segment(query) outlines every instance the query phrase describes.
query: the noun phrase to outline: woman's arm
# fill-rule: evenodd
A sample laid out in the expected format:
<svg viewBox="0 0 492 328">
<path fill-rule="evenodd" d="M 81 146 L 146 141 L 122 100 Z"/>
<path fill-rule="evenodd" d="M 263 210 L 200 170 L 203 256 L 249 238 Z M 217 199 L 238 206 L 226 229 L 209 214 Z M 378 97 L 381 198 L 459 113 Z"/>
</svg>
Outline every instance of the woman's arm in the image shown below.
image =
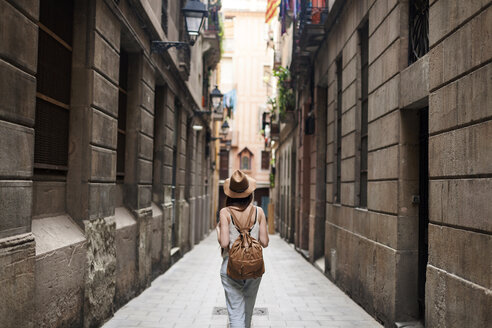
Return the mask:
<svg viewBox="0 0 492 328">
<path fill-rule="evenodd" d="M 220 233 L 220 222 L 221 221 L 217 222 L 216 227 L 217 239 L 220 245 L 221 236 Z"/>
<path fill-rule="evenodd" d="M 227 216 L 227 209 L 223 208 L 220 212 L 220 222 L 219 220 L 220 228 L 220 239 L 219 241 L 222 248 L 227 248 L 229 245 L 229 220 Z"/>
<path fill-rule="evenodd" d="M 262 208 L 258 206 L 258 212 L 260 221 L 259 222 L 260 226 L 259 235 L 259 241 L 261 245 L 265 248 L 268 247 L 269 241 L 268 230 L 267 228 L 266 217 Z"/>
</svg>

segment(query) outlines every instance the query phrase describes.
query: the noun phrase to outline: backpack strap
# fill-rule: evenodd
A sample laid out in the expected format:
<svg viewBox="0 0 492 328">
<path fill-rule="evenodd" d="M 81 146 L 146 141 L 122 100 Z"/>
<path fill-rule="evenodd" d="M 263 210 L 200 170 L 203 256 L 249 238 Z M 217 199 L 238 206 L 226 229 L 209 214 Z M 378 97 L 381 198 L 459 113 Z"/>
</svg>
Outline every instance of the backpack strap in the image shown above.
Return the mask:
<svg viewBox="0 0 492 328">
<path fill-rule="evenodd" d="M 231 220 L 236 229 L 240 234 L 241 232 L 241 230 L 248 230 L 248 232 L 251 232 L 257 219 L 257 208 L 255 205 L 250 211 L 246 224 L 248 224 L 249 223 L 254 211 L 256 210 L 255 220 L 252 226 L 248 228 L 246 225 L 246 227 L 242 226 L 239 224 L 240 222 L 236 217 L 233 212 L 229 209 L 228 208 L 231 218 Z"/>
</svg>

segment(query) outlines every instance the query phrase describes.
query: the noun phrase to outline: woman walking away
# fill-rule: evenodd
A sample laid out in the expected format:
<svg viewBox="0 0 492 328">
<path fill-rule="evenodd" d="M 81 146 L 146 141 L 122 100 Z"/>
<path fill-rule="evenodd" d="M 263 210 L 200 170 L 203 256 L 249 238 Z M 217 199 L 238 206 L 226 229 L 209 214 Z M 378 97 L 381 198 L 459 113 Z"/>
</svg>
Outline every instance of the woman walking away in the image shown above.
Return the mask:
<svg viewBox="0 0 492 328">
<path fill-rule="evenodd" d="M 221 208 L 218 235 L 220 244 L 223 249 L 223 261 L 220 274 L 225 293 L 228 314 L 231 328 L 250 328 L 252 316 L 257 294 L 264 268 L 262 253 L 262 249 L 268 246 L 269 240 L 265 215 L 262 208 L 253 205 L 253 193 L 256 187 L 256 181 L 237 169 L 224 184 L 224 192 L 226 196 L 226 207 Z"/>
</svg>

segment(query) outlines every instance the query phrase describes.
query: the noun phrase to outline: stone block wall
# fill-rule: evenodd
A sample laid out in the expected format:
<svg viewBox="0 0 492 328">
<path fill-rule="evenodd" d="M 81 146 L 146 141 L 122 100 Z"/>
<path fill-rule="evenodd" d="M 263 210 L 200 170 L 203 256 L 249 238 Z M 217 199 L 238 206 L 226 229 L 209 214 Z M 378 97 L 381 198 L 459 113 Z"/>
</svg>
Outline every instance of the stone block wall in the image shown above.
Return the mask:
<svg viewBox="0 0 492 328">
<path fill-rule="evenodd" d="M 2 296 L 0 302 L 0 315 L 3 326 L 29 326 L 32 315 L 31 311 L 35 281 L 35 242 L 31 230 L 32 200 L 32 178 L 34 155 L 34 124 L 37 62 L 37 51 L 39 6 L 35 2 L 33 6 L 21 1 L 9 1 L 1 0 L 0 5 L 0 70 L 0 149 L 0 280 L 0 292 Z"/>
<path fill-rule="evenodd" d="M 84 307 L 84 278 L 87 259 L 87 245 L 85 236 L 79 227 L 66 215 L 58 215 L 60 216 L 40 218 L 33 220 L 32 229 L 36 243 L 36 257 L 34 293 L 33 316 L 32 322 L 35 326 L 42 327 L 81 326 L 83 322 L 82 312 Z"/>
<path fill-rule="evenodd" d="M 316 53 L 310 72 L 300 75 L 303 82 L 309 74 L 314 75 L 314 86 L 298 82 L 297 98 L 299 105 L 296 148 L 299 152 L 295 175 L 285 172 L 289 143 L 289 125 L 283 127 L 278 153 L 279 185 L 279 230 L 282 237 L 289 239 L 288 184 L 299 180 L 295 190 L 295 245 L 301 248 L 306 244 L 304 225 L 309 215 L 309 257 L 316 257 L 317 243 L 324 240 L 325 274 L 388 328 L 396 323 L 420 320 L 430 327 L 466 326 L 481 327 L 490 321 L 491 287 L 491 259 L 481 254 L 490 248 L 491 237 L 490 176 L 490 127 L 492 102 L 490 98 L 492 43 L 490 39 L 491 4 L 490 0 L 467 2 L 452 0 L 430 0 L 429 21 L 430 52 L 409 65 L 409 1 L 384 0 L 344 1 L 342 9 L 325 27 L 327 34 Z M 367 206 L 360 206 L 359 193 L 360 189 L 361 79 L 361 50 L 359 29 L 368 21 L 368 163 Z M 428 263 L 419 263 L 426 253 L 419 244 L 419 239 L 427 238 L 422 225 L 426 220 L 419 204 L 424 173 L 419 166 L 428 157 L 428 183 Z M 309 95 L 313 95 L 316 114 L 316 152 L 306 151 L 306 137 L 303 130 Z M 337 176 L 337 132 L 341 133 L 340 199 L 335 199 Z M 318 213 L 323 210 L 318 201 L 326 199 L 324 236 L 319 232 Z M 423 286 L 419 272 L 420 267 L 426 272 L 425 300 L 419 300 L 419 288 Z M 341 63 L 342 83 L 338 91 L 337 74 L 337 60 Z M 422 154 L 423 136 L 428 137 L 428 154 Z M 341 131 L 337 131 L 337 107 L 341 109 Z M 428 108 L 428 131 L 418 131 L 426 127 L 422 119 Z M 341 104 L 336 98 L 341 91 Z M 310 202 L 306 204 L 306 195 L 310 195 Z"/>
<path fill-rule="evenodd" d="M 400 196 L 407 186 L 400 178 L 404 173 L 401 164 L 411 157 L 401 157 L 400 148 L 404 146 L 400 129 L 401 114 L 399 109 L 400 73 L 406 66 L 408 26 L 406 2 L 372 0 L 374 1 L 347 2 L 329 33 L 325 44 L 323 44 L 314 65 L 317 87 L 326 89 L 327 96 L 322 106 L 325 111 L 326 140 L 322 142 L 327 155 L 316 165 L 318 170 L 325 170 L 326 223 L 324 239 L 325 273 L 370 313 L 388 326 L 400 321 L 410 321 L 418 317 L 418 304 L 415 292 L 417 279 L 416 266 L 418 242 L 408 236 L 415 236 L 417 227 L 415 217 L 408 219 L 401 211 L 411 195 Z M 359 30 L 367 21 L 369 30 L 368 63 L 368 159 L 367 206 L 359 206 L 360 177 L 361 81 L 361 55 Z M 337 123 L 337 106 L 341 107 L 341 165 L 340 198 L 337 203 L 334 198 L 337 169 L 336 153 Z M 342 64 L 341 104 L 337 103 L 337 58 Z"/>
<path fill-rule="evenodd" d="M 34 176 L 34 157 L 36 94 L 36 74 L 38 66 L 38 24 L 41 1 L 0 0 L 0 203 L 0 315 L 2 327 L 92 327 L 101 325 L 119 308 L 148 286 L 152 279 L 171 266 L 171 247 L 178 246 L 182 255 L 209 230 L 203 222 L 210 222 L 204 201 L 207 196 L 202 182 L 209 173 L 202 167 L 208 167 L 205 151 L 205 131 L 190 138 L 186 136 L 187 125 L 197 105 L 194 99 L 201 99 L 202 86 L 196 68 L 201 72 L 201 63 L 191 70 L 189 85 L 179 79 L 176 52 L 160 54 L 150 52 L 150 40 L 166 38 L 156 17 L 160 17 L 160 8 L 148 8 L 144 2 L 93 0 L 88 1 L 74 0 L 71 84 L 69 107 L 68 166 L 66 173 Z M 118 136 L 120 54 L 122 50 L 129 54 L 127 99 L 125 175 L 123 182 L 116 179 Z M 185 198 L 185 190 L 193 192 L 197 237 L 190 241 L 190 205 Z M 202 58 L 201 41 L 191 50 L 194 58 Z M 178 37 L 179 27 L 171 20 L 169 34 Z M 178 18 L 180 9 L 172 3 L 169 14 Z M 194 171 L 186 172 L 187 156 L 195 167 Z M 192 140 L 194 149 L 190 154 L 185 151 Z M 192 184 L 184 180 L 187 173 L 191 173 Z"/>
<path fill-rule="evenodd" d="M 315 172 L 311 163 L 312 158 L 316 148 L 314 142 L 314 136 L 305 134 L 305 126 L 308 115 L 311 109 L 311 104 L 313 100 L 310 97 L 308 89 L 300 94 L 299 123 L 297 127 L 299 136 L 299 141 L 297 151 L 301 159 L 300 164 L 297 168 L 297 173 L 299 178 L 298 193 L 299 203 L 296 215 L 296 238 L 295 243 L 297 247 L 309 253 L 309 239 L 310 231 L 315 232 L 310 227 L 310 221 L 314 221 L 314 215 L 311 216 L 310 207 L 311 209 L 312 196 L 313 178 L 315 178 Z"/>
<path fill-rule="evenodd" d="M 430 18 L 429 87 L 430 91 L 429 104 L 429 221 L 429 260 L 427 268 L 426 301 L 426 323 L 430 326 L 454 326 L 483 327 L 492 320 L 490 309 L 492 305 L 491 279 L 492 271 L 492 258 L 484 255 L 492 246 L 492 234 L 490 197 L 492 168 L 490 164 L 492 153 L 490 142 L 492 135 L 492 80 L 491 67 L 492 51 L 491 28 L 492 10 L 490 1 L 465 2 L 450 0 L 436 0 L 430 6 Z"/>
</svg>

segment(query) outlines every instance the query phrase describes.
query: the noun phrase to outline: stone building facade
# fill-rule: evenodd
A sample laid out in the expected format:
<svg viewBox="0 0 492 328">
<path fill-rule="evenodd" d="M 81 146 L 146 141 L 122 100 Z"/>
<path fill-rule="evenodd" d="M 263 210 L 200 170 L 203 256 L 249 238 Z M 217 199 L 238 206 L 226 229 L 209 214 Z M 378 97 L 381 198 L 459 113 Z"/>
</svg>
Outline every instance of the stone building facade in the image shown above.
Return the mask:
<svg viewBox="0 0 492 328">
<path fill-rule="evenodd" d="M 187 1 L 125 0 L 18 1 L 0 0 L 0 296 L 0 321 L 2 327 L 97 327 L 117 309 L 148 286 L 152 280 L 203 238 L 213 223 L 210 206 L 212 191 L 218 186 L 211 176 L 211 166 L 210 119 L 200 111 L 207 110 L 209 87 L 215 77 L 214 68 L 220 57 L 219 30 L 206 28 L 193 47 L 156 52 L 151 50 L 152 41 L 188 41 L 181 9 Z"/>
<path fill-rule="evenodd" d="M 416 0 L 394 1 L 384 0 L 343 1 L 319 1 L 322 20 L 314 21 L 314 10 L 303 2 L 292 32 L 292 62 L 284 63 L 290 67 L 297 99 L 297 108 L 291 120 L 281 125 L 280 144 L 277 153 L 277 225 L 282 236 L 295 244 L 311 262 L 318 261 L 325 275 L 387 327 L 394 327 L 396 323 L 419 321 L 429 327 L 483 327 L 491 322 L 492 295 L 491 291 L 492 261 L 490 254 L 492 238 L 490 195 L 492 166 L 491 130 L 492 118 L 491 60 L 492 56 L 491 23 L 492 1 Z"/>
<path fill-rule="evenodd" d="M 264 23 L 267 0 L 256 0 L 245 2 L 233 0 L 223 0 L 222 5 L 222 12 L 224 16 L 224 50 L 220 63 L 220 86 L 222 91 L 227 94 L 234 94 L 233 106 L 227 109 L 229 113 L 225 119 L 229 127 L 228 133 L 224 137 L 220 148 L 219 169 L 221 173 L 219 185 L 220 191 L 219 207 L 225 206 L 225 195 L 223 191 L 223 183 L 235 170 L 240 169 L 255 179 L 257 184 L 254 197 L 257 205 L 263 208 L 264 212 L 268 214 L 270 177 L 270 153 L 265 144 L 265 123 L 268 113 L 266 103 L 273 93 L 272 79 L 273 49 L 264 46 L 268 37 L 268 25 Z"/>
</svg>

